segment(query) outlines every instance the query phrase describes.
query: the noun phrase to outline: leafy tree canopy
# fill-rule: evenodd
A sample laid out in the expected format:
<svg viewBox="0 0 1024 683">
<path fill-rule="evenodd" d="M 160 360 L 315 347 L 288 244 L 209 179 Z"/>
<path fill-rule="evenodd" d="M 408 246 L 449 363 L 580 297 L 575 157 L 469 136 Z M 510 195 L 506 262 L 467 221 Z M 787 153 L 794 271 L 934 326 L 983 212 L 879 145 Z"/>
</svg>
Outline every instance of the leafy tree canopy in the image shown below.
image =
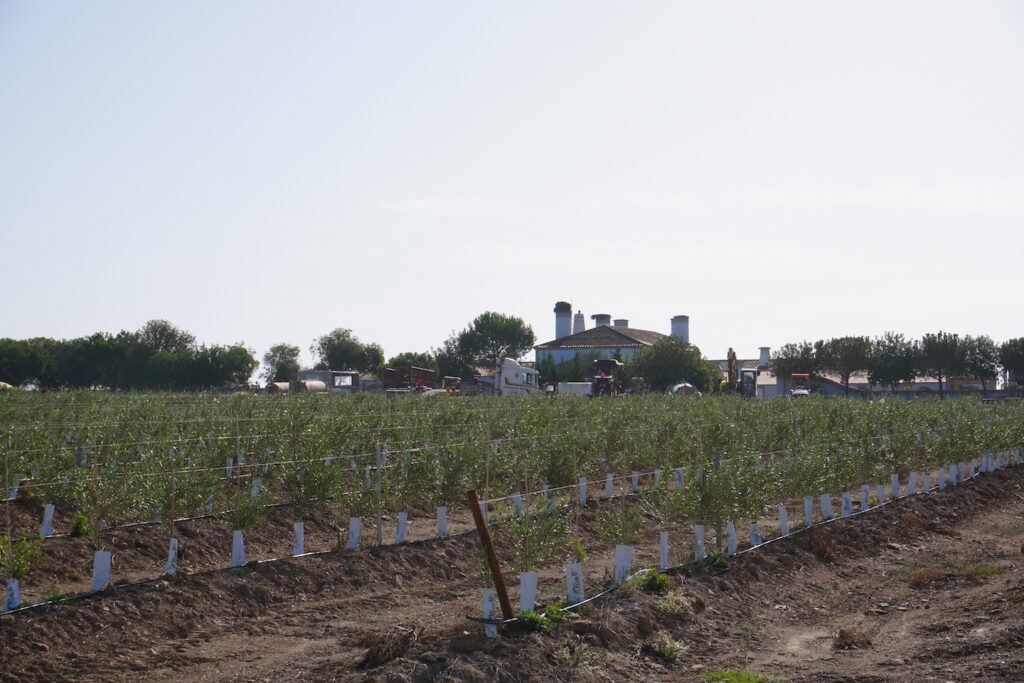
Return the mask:
<svg viewBox="0 0 1024 683">
<path fill-rule="evenodd" d="M 290 381 L 296 378 L 299 370 L 299 357 L 300 351 L 299 347 L 282 342 L 271 347 L 263 356 L 263 363 L 264 369 L 262 376 L 266 382 L 279 382 Z"/>
<path fill-rule="evenodd" d="M 384 357 L 383 349 L 376 343 L 363 344 L 349 329 L 339 328 L 315 340 L 310 349 L 317 361 L 316 369 L 349 370 L 378 372 L 383 365 Z"/>
<path fill-rule="evenodd" d="M 536 338 L 533 329 L 519 317 L 486 311 L 473 320 L 467 328 L 457 336 L 456 353 L 469 364 L 497 369 L 504 357 L 519 358 L 534 345 Z"/>
<path fill-rule="evenodd" d="M 647 387 L 656 392 L 665 391 L 674 385 L 684 381 L 692 384 L 702 392 L 706 392 L 721 379 L 721 373 L 710 363 L 703 359 L 698 348 L 672 336 L 666 336 L 658 339 L 652 344 L 639 350 L 630 361 L 630 370 L 632 375 L 642 377 Z"/>
</svg>

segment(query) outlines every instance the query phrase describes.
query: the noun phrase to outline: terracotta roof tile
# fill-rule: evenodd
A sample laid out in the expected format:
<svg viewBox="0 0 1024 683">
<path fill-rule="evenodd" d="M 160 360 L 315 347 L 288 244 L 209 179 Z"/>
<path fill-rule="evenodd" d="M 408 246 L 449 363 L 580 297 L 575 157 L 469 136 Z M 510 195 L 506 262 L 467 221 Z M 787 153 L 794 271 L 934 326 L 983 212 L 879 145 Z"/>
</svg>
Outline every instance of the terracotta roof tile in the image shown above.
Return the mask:
<svg viewBox="0 0 1024 683">
<path fill-rule="evenodd" d="M 577 349 L 600 348 L 636 348 L 648 346 L 658 339 L 667 335 L 653 331 L 631 328 L 602 325 L 535 346 L 534 349 Z"/>
</svg>

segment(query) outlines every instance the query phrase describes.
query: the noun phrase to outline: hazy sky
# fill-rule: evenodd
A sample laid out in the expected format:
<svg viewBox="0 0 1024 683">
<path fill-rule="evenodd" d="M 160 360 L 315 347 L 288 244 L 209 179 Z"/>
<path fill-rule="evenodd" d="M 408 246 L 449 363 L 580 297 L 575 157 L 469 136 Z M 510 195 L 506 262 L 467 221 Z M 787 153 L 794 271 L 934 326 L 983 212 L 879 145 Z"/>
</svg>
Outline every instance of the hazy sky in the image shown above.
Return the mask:
<svg viewBox="0 0 1024 683">
<path fill-rule="evenodd" d="M 569 299 L 588 316 L 601 311 L 667 333 L 672 314 L 691 315 L 691 341 L 720 359 L 731 344 L 741 356 L 756 357 L 757 346 L 846 334 L 946 330 L 1005 338 L 1024 334 L 1024 2 L 556 2 L 51 2 L 1 0 L 0 5 L 0 336 L 71 336 L 139 327 L 149 318 L 168 318 L 210 343 L 244 341 L 261 355 L 275 341 L 307 347 L 315 336 L 342 326 L 389 353 L 427 349 L 486 309 L 523 316 L 545 342 L 554 335 L 553 302 Z"/>
</svg>

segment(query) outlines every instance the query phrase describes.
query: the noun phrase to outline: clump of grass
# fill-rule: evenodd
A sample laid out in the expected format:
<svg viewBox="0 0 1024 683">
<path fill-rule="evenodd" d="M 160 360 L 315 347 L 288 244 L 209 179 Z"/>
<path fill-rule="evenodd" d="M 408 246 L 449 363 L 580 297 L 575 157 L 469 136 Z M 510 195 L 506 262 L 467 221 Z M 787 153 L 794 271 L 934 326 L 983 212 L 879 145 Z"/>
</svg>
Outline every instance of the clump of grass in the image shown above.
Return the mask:
<svg viewBox="0 0 1024 683">
<path fill-rule="evenodd" d="M 516 623 L 516 630 L 522 633 L 532 633 L 537 632 L 546 634 L 551 632 L 553 626 L 567 619 L 569 614 L 563 607 L 564 603 L 560 601 L 549 606 L 542 612 L 530 610 L 523 612 Z"/>
<path fill-rule="evenodd" d="M 688 595 L 682 590 L 668 592 L 658 603 L 658 607 L 663 611 L 674 616 L 690 619 L 694 617 L 699 610 L 703 609 L 703 602 L 698 598 L 694 598 Z"/>
<path fill-rule="evenodd" d="M 74 518 L 69 535 L 74 538 L 83 537 L 90 537 L 92 530 L 91 526 L 87 517 L 84 513 L 77 513 Z"/>
<path fill-rule="evenodd" d="M 667 663 L 675 663 L 682 657 L 686 649 L 684 645 L 670 637 L 667 633 L 661 632 L 654 643 L 646 647 L 647 651 L 655 655 Z"/>
<path fill-rule="evenodd" d="M 668 575 L 657 570 L 651 569 L 640 572 L 630 581 L 630 585 L 649 593 L 661 595 L 666 593 L 671 590 L 673 584 Z"/>
<path fill-rule="evenodd" d="M 936 582 L 943 580 L 946 575 L 944 571 L 934 567 L 927 567 L 914 570 L 908 574 L 907 579 L 912 588 L 922 588 Z"/>
<path fill-rule="evenodd" d="M 947 579 L 960 578 L 977 583 L 985 579 L 1005 573 L 1005 569 L 1000 567 L 981 565 L 951 570 L 945 570 L 934 567 L 926 567 L 913 570 L 906 576 L 911 588 L 921 588 Z"/>
<path fill-rule="evenodd" d="M 700 680 L 706 683 L 781 683 L 778 679 L 768 676 L 751 672 L 732 670 L 718 670 L 701 674 Z"/>
<path fill-rule="evenodd" d="M 58 605 L 63 605 L 68 604 L 68 600 L 55 585 L 46 594 L 44 600 L 46 602 Z"/>
<path fill-rule="evenodd" d="M 860 649 L 870 647 L 872 642 L 869 636 L 861 630 L 856 628 L 840 628 L 838 632 L 834 635 L 833 644 L 833 648 L 839 650 Z"/>
<path fill-rule="evenodd" d="M 594 666 L 595 660 L 595 656 L 592 650 L 588 645 L 581 643 L 570 643 L 558 649 L 555 653 L 555 657 L 558 664 L 566 668 L 574 670 L 579 670 L 588 669 Z"/>
</svg>

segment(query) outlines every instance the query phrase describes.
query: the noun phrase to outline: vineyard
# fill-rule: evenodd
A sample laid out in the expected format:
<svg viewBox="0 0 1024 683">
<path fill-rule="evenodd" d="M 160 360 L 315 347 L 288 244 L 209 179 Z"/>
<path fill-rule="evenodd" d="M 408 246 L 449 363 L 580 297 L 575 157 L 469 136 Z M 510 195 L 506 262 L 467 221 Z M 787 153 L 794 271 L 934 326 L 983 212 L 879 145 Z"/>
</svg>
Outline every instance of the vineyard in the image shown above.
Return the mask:
<svg viewBox="0 0 1024 683">
<path fill-rule="evenodd" d="M 491 585 L 477 546 L 466 492 L 474 490 L 499 548 L 503 571 L 528 573 L 567 562 L 581 566 L 579 599 L 625 580 L 608 556 L 612 549 L 637 546 L 642 560 L 660 551 L 660 567 L 727 553 L 788 533 L 789 526 L 864 511 L 890 499 L 939 487 L 1019 461 L 1018 446 L 1024 442 L 1024 405 L 971 401 L 895 401 L 690 399 L 654 396 L 624 400 L 524 398 L 439 399 L 313 396 L 118 395 L 84 392 L 0 397 L 0 447 L 6 495 L 0 539 L 3 579 L 18 579 L 18 599 L 5 605 L 14 618 L 111 587 L 146 586 L 163 577 L 219 572 L 251 562 L 360 552 L 382 545 L 416 558 L 425 544 L 466 540 L 458 552 L 471 569 L 447 580 L 484 587 Z"/>
</svg>

